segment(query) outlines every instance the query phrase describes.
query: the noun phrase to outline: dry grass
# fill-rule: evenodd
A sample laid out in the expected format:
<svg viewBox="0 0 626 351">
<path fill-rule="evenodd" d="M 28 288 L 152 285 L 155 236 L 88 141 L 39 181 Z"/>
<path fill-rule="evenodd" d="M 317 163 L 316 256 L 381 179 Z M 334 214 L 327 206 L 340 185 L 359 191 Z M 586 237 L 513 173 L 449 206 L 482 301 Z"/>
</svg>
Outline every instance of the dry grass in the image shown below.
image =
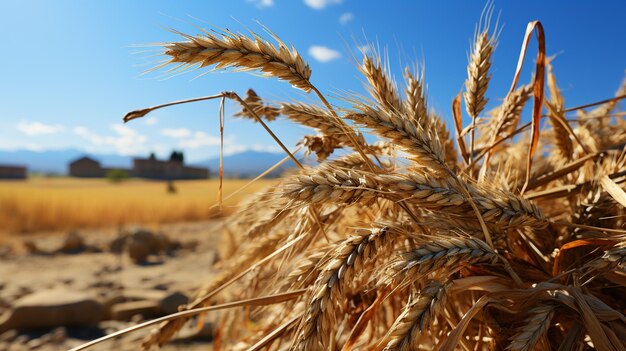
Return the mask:
<svg viewBox="0 0 626 351">
<path fill-rule="evenodd" d="M 39 231 L 48 231 L 78 228 L 112 226 L 136 224 L 152 224 L 206 219 L 218 212 L 209 209 L 216 201 L 218 184 L 217 180 L 179 181 L 175 182 L 177 194 L 168 194 L 166 190 L 166 182 L 155 181 L 130 180 L 115 185 L 104 179 L 42 178 L 33 178 L 26 181 L 8 181 L 0 182 L 0 233 L 10 234 Z M 232 213 L 238 202 L 255 191 L 274 183 L 270 180 L 255 183 L 249 188 L 225 202 L 225 213 Z M 248 180 L 226 180 L 224 190 L 225 196 L 245 185 Z"/>
<path fill-rule="evenodd" d="M 539 130 L 544 98 L 545 39 L 540 22 L 531 22 L 529 28 L 538 30 L 539 51 L 532 83 L 516 91 L 519 70 L 505 99 L 484 128 L 475 128 L 488 99 L 489 66 L 496 41 L 488 34 L 489 8 L 485 26 L 479 26 L 470 59 L 464 97 L 470 122 L 463 127 L 459 96 L 453 105 L 460 150 L 470 138 L 470 152 L 462 151 L 463 161 L 450 142 L 447 129 L 435 112 L 426 112 L 424 75 L 405 74 L 405 90 L 399 90 L 379 56 L 365 57 L 361 68 L 373 101 L 349 95 L 342 99 L 353 107 L 336 111 L 307 77 L 306 83 L 264 65 L 253 66 L 240 49 L 197 51 L 198 43 L 215 42 L 215 37 L 187 36 L 188 42 L 165 44 L 164 54 L 177 63 L 257 68 L 273 77 L 291 81 L 293 86 L 317 94 L 324 107 L 299 104 L 276 104 L 282 117 L 316 129 L 319 138 L 302 143 L 318 155 L 319 163 L 282 178 L 276 186 L 253 197 L 227 220 L 226 233 L 236 244 L 228 248 L 219 275 L 200 290 L 196 299 L 178 315 L 169 316 L 142 345 L 146 349 L 166 343 L 197 309 L 211 305 L 211 311 L 244 305 L 250 308 L 229 310 L 220 315 L 218 348 L 238 350 L 410 350 L 418 348 L 444 350 L 553 350 L 574 349 L 623 350 L 626 340 L 625 206 L 626 156 L 626 122 L 613 101 L 591 104 L 588 113 L 579 108 L 567 108 L 551 71 L 548 78 L 553 99 L 547 101 L 551 121 L 551 128 Z M 344 121 L 351 120 L 388 144 L 381 147 L 368 144 L 357 129 Z M 517 127 L 533 86 L 533 122 Z M 238 99 L 249 115 L 262 122 L 258 114 L 232 91 L 210 97 Z M 261 40 L 228 33 L 228 38 L 244 43 Z M 562 142 L 566 136 L 572 146 L 562 158 Z M 183 55 L 171 48 L 196 48 L 194 53 Z M 128 113 L 135 119 L 153 108 Z M 343 149 L 347 155 L 333 158 L 335 149 Z M 573 121 L 570 113 L 578 111 L 580 118 Z M 210 60 L 202 61 L 198 56 L 211 54 Z M 255 106 L 270 106 L 254 98 Z"/>
</svg>

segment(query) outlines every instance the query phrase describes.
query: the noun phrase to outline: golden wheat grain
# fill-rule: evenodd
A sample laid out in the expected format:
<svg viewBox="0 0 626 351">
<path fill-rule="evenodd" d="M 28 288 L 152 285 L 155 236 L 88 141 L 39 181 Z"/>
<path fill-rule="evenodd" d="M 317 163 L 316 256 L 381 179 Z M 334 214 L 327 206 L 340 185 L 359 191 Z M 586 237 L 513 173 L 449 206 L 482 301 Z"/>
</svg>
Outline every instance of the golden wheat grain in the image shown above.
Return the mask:
<svg viewBox="0 0 626 351">
<path fill-rule="evenodd" d="M 399 111 L 403 109 L 402 102 L 398 94 L 396 85 L 390 77 L 387 71 L 382 64 L 379 55 L 375 55 L 372 57 L 364 54 L 363 62 L 359 68 L 369 83 L 368 89 L 373 98 L 379 103 L 382 108 Z"/>
<path fill-rule="evenodd" d="M 516 351 L 530 351 L 534 350 L 535 346 L 545 334 L 550 326 L 553 317 L 555 312 L 555 306 L 549 305 L 534 307 L 529 312 L 529 317 L 523 321 L 524 326 L 519 328 L 516 334 L 512 338 L 511 342 L 507 348 L 507 350 Z"/>
<path fill-rule="evenodd" d="M 307 304 L 306 311 L 300 326 L 296 342 L 292 349 L 297 350 L 327 349 L 332 342 L 333 336 L 333 326 L 336 321 L 336 309 L 347 282 L 353 279 L 353 274 L 363 271 L 363 265 L 373 256 L 377 254 L 386 239 L 388 228 L 381 228 L 350 237 L 335 247 L 331 256 L 320 272 L 316 281 L 311 288 L 311 298 Z"/>
<path fill-rule="evenodd" d="M 415 350 L 419 348 L 420 334 L 427 330 L 435 317 L 439 314 L 443 306 L 445 305 L 450 284 L 443 284 L 437 281 L 430 281 L 427 286 L 418 293 L 413 295 L 401 314 L 396 320 L 388 332 L 390 339 L 383 350 L 388 351 L 404 351 Z"/>
<path fill-rule="evenodd" d="M 352 120 L 356 123 L 364 126 L 370 129 L 378 135 L 389 140 L 401 148 L 409 154 L 411 159 L 421 166 L 429 167 L 436 171 L 445 172 L 447 168 L 441 144 L 436 135 L 434 135 L 420 126 L 411 123 L 411 120 L 404 115 L 391 110 L 378 110 L 362 104 L 355 106 L 363 112 L 361 113 L 349 113 L 345 115 L 345 118 Z"/>
<path fill-rule="evenodd" d="M 404 253 L 392 266 L 393 274 L 402 276 L 406 282 L 414 281 L 430 272 L 441 269 L 445 270 L 456 269 L 465 265 L 470 265 L 478 263 L 493 263 L 498 259 L 498 255 L 485 243 L 479 239 L 469 238 L 450 237 L 443 239 L 435 239 L 430 242 L 417 247 L 409 252 Z"/>
<path fill-rule="evenodd" d="M 310 81 L 311 71 L 295 48 L 290 48 L 277 37 L 273 36 L 277 43 L 277 47 L 255 34 L 250 38 L 240 34 L 233 33 L 228 31 L 213 33 L 205 31 L 203 34 L 194 36 L 176 32 L 188 41 L 174 42 L 163 44 L 164 55 L 171 57 L 169 63 L 180 63 L 187 66 L 205 67 L 215 65 L 217 69 L 228 67 L 233 67 L 239 70 L 259 70 L 270 76 L 287 81 L 295 87 L 308 93 L 312 88 Z"/>
</svg>

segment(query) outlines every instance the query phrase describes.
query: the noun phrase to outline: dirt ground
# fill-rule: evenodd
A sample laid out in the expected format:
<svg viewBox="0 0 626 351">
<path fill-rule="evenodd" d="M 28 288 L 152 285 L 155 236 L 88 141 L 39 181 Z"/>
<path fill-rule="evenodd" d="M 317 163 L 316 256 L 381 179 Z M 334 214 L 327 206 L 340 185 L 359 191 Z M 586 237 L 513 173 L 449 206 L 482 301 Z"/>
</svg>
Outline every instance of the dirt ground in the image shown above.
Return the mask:
<svg viewBox="0 0 626 351">
<path fill-rule="evenodd" d="M 87 247 L 77 252 L 58 252 L 67 240 L 67 233 L 29 235 L 11 238 L 0 247 L 0 350 L 66 350 L 93 339 L 135 324 L 147 318 L 140 314 L 127 318 L 103 320 L 93 325 L 78 326 L 13 329 L 2 331 L 2 320 L 11 316 L 24 298 L 43 294 L 41 305 L 52 304 L 45 299 L 47 291 L 64 291 L 79 292 L 94 299 L 106 307 L 119 302 L 125 302 L 169 294 L 177 294 L 192 298 L 197 288 L 210 280 L 214 273 L 212 266 L 217 259 L 216 248 L 220 239 L 221 225 L 219 221 L 165 225 L 158 230 L 176 244 L 175 248 L 151 256 L 139 264 L 130 259 L 128 251 L 111 252 L 112 243 L 121 235 L 117 229 L 97 230 L 78 233 Z M 200 333 L 196 329 L 182 333 L 179 341 L 167 346 L 165 350 L 205 349 L 210 340 L 210 332 Z M 90 348 L 96 350 L 138 350 L 139 341 L 150 329 Z"/>
</svg>

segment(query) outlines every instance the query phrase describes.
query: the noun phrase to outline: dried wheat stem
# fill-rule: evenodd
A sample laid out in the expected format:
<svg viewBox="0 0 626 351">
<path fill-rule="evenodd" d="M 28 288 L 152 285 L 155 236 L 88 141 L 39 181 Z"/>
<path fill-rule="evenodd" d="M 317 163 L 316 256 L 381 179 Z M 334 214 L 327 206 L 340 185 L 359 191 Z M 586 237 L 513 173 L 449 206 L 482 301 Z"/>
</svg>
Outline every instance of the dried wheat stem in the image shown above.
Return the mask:
<svg viewBox="0 0 626 351">
<path fill-rule="evenodd" d="M 440 313 L 441 308 L 445 305 L 450 283 L 443 284 L 437 281 L 430 281 L 428 285 L 417 294 L 414 294 L 409 302 L 393 324 L 388 332 L 388 341 L 384 349 L 386 351 L 404 351 L 417 350 L 419 346 L 420 334 L 430 327 L 432 319 Z"/>
<path fill-rule="evenodd" d="M 213 33 L 206 31 L 201 35 L 193 36 L 174 31 L 188 41 L 164 43 L 164 55 L 171 57 L 168 63 L 181 63 L 185 66 L 198 65 L 200 68 L 213 65 L 218 69 L 228 67 L 233 67 L 239 70 L 259 70 L 270 76 L 287 81 L 295 87 L 308 92 L 313 88 L 310 82 L 311 70 L 294 47 L 290 48 L 277 37 L 273 36 L 277 43 L 277 47 L 255 34 L 250 38 L 241 34 L 233 33 L 228 31 Z"/>
<path fill-rule="evenodd" d="M 334 330 L 332 328 L 335 322 L 335 311 L 342 297 L 342 292 L 346 283 L 352 280 L 354 274 L 364 270 L 363 264 L 369 260 L 380 251 L 385 242 L 389 230 L 385 227 L 352 236 L 342 242 L 333 250 L 333 254 L 324 265 L 311 289 L 311 297 L 307 305 L 306 311 L 300 325 L 296 340 L 291 350 L 308 350 L 327 349 L 332 342 Z"/>
<path fill-rule="evenodd" d="M 529 317 L 523 321 L 524 326 L 518 329 L 517 333 L 512 337 L 511 341 L 506 350 L 517 351 L 531 351 L 535 349 L 535 346 L 546 332 L 550 326 L 552 318 L 554 315 L 555 306 L 551 305 L 544 305 L 533 308 L 529 311 Z"/>
</svg>

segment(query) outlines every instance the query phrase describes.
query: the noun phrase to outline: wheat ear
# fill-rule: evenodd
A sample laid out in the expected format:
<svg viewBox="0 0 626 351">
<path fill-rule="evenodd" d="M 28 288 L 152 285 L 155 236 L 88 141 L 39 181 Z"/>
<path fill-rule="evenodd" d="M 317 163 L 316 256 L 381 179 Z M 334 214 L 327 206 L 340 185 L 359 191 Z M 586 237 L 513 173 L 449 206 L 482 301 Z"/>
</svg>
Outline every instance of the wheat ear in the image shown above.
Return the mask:
<svg viewBox="0 0 626 351">
<path fill-rule="evenodd" d="M 267 75 L 287 81 L 295 87 L 308 93 L 312 88 L 310 81 L 311 69 L 304 61 L 298 52 L 292 47 L 290 48 L 276 36 L 272 35 L 276 42 L 277 47 L 256 34 L 252 33 L 252 38 L 228 31 L 220 32 L 210 32 L 206 31 L 201 35 L 192 36 L 179 32 L 173 31 L 188 40 L 177 42 L 164 43 L 164 55 L 171 57 L 168 63 L 180 63 L 183 67 L 196 66 L 203 67 L 215 65 L 217 69 L 229 67 L 244 71 L 249 70 L 259 70 Z"/>
<path fill-rule="evenodd" d="M 399 277 L 401 276 L 405 284 L 409 284 L 430 272 L 443 269 L 448 270 L 452 268 L 457 269 L 465 265 L 470 265 L 485 262 L 494 262 L 498 259 L 498 255 L 484 241 L 474 238 L 449 237 L 451 238 L 445 238 L 435 239 L 412 250 L 401 255 L 392 265 L 392 275 Z"/>
<path fill-rule="evenodd" d="M 356 272 L 360 272 L 364 270 L 362 265 L 377 254 L 384 244 L 388 233 L 388 228 L 384 227 L 378 229 L 367 231 L 359 235 L 354 235 L 337 245 L 327 263 L 325 263 L 311 289 L 311 297 L 307 305 L 305 314 L 301 322 L 297 338 L 291 350 L 304 350 L 327 349 L 331 342 L 333 332 L 332 328 L 335 322 L 335 309 L 339 301 L 346 282 L 350 282 Z"/>
<path fill-rule="evenodd" d="M 408 115 L 412 117 L 416 124 L 424 125 L 428 118 L 428 114 L 425 93 L 425 89 L 423 83 L 423 71 L 419 78 L 415 78 L 408 67 L 405 70 L 406 87 L 405 92 L 405 108 Z"/>
<path fill-rule="evenodd" d="M 388 335 L 389 340 L 385 346 L 384 351 L 404 351 L 417 350 L 419 345 L 420 334 L 428 328 L 434 317 L 439 314 L 446 301 L 450 284 L 443 284 L 437 281 L 431 281 L 418 294 L 414 294 L 409 302 L 390 328 Z"/>
<path fill-rule="evenodd" d="M 465 82 L 465 91 L 463 96 L 467 113 L 472 119 L 470 139 L 470 156 L 474 150 L 474 137 L 476 125 L 476 121 L 479 115 L 484 109 L 488 101 L 485 96 L 488 86 L 490 80 L 489 69 L 491 65 L 491 58 L 495 45 L 495 39 L 489 36 L 488 28 L 484 28 L 476 36 L 474 41 L 467 71 L 468 76 Z"/>
<path fill-rule="evenodd" d="M 523 321 L 524 326 L 519 329 L 516 334 L 512 337 L 511 341 L 506 350 L 515 351 L 532 351 L 541 338 L 547 331 L 550 326 L 552 318 L 554 314 L 555 307 L 551 305 L 545 305 L 533 308 L 529 312 L 529 317 Z"/>
<path fill-rule="evenodd" d="M 397 111 L 401 111 L 403 108 L 402 102 L 397 91 L 396 85 L 388 74 L 388 70 L 385 69 L 382 64 L 379 55 L 374 55 L 372 58 L 365 54 L 362 64 L 359 68 L 366 78 L 369 84 L 368 89 L 373 98 L 379 103 L 382 108 L 389 109 Z"/>
<path fill-rule="evenodd" d="M 429 167 L 438 172 L 448 172 L 448 168 L 445 164 L 444 152 L 441 144 L 436 135 L 419 125 L 415 125 L 405 114 L 387 109 L 388 110 L 379 110 L 373 109 L 366 105 L 358 104 L 356 107 L 362 111 L 362 113 L 349 113 L 345 115 L 345 118 L 352 120 L 356 123 L 364 126 L 370 129 L 380 136 L 389 140 L 401 148 L 409 154 L 411 159 L 421 166 Z"/>
</svg>

